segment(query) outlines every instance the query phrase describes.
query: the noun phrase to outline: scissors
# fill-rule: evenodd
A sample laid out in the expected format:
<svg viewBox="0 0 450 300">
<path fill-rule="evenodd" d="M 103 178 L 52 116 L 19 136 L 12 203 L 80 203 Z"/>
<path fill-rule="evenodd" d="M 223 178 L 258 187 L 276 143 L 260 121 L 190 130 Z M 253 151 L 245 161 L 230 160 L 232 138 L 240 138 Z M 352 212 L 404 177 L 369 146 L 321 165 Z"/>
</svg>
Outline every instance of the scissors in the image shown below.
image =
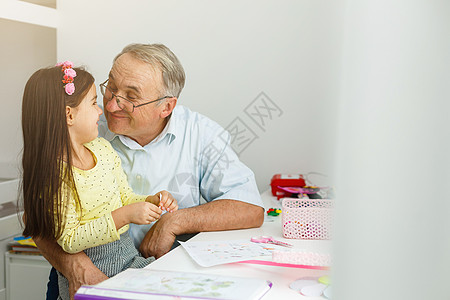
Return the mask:
<svg viewBox="0 0 450 300">
<path fill-rule="evenodd" d="M 270 236 L 256 236 L 251 238 L 251 241 L 257 243 L 268 243 L 282 246 L 287 247 L 293 247 L 293 245 L 279 241 L 274 239 Z"/>
</svg>

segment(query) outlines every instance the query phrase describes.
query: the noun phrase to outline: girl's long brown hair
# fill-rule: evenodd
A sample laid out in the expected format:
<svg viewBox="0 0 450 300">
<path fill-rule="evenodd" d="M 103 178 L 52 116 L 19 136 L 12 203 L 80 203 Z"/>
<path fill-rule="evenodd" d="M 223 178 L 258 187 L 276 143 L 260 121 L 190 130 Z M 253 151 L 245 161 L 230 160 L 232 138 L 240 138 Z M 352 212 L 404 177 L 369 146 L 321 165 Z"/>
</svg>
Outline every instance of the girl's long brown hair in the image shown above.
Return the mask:
<svg viewBox="0 0 450 300">
<path fill-rule="evenodd" d="M 65 93 L 61 66 L 37 70 L 30 78 L 25 86 L 22 105 L 22 125 L 23 137 L 22 178 L 21 187 L 23 192 L 24 226 L 23 235 L 47 239 L 59 238 L 62 231 L 63 196 L 61 187 L 64 182 L 75 195 L 73 195 L 78 202 L 78 198 L 72 172 L 71 142 L 66 119 L 66 106 L 77 107 L 86 95 L 94 82 L 93 75 L 81 68 L 74 68 L 77 74 L 74 80 L 75 92 L 70 96 Z"/>
</svg>

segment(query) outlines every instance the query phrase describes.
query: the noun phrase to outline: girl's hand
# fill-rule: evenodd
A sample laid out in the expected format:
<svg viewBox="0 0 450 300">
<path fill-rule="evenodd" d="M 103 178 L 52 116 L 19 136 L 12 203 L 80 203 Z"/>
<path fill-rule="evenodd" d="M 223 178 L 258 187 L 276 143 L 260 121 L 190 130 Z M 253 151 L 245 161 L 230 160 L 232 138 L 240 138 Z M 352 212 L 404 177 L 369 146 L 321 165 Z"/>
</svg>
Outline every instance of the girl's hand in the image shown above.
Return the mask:
<svg viewBox="0 0 450 300">
<path fill-rule="evenodd" d="M 159 199 L 159 208 L 168 212 L 172 212 L 178 210 L 178 205 L 176 199 L 168 192 L 164 190 L 163 190 L 154 195 L 155 197 L 156 195 Z"/>
<path fill-rule="evenodd" d="M 142 225 L 149 224 L 159 219 L 162 211 L 159 207 L 152 203 L 148 202 L 140 202 L 136 203 L 132 203 L 123 207 L 128 209 L 128 215 L 129 223 L 133 223 L 135 224 Z"/>
</svg>

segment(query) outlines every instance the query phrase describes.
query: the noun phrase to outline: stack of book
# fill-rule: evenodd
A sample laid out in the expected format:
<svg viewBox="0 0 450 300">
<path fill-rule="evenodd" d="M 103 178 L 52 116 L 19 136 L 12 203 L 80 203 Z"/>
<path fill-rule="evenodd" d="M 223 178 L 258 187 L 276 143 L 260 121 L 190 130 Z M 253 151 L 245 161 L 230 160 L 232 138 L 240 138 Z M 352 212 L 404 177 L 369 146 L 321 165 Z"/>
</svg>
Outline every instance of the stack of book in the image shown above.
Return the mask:
<svg viewBox="0 0 450 300">
<path fill-rule="evenodd" d="M 40 252 L 33 240 L 29 237 L 25 237 L 21 236 L 19 237 L 15 237 L 9 244 L 10 249 L 9 251 L 10 253 L 19 254 L 24 254 L 31 255 L 35 254 L 40 255 Z"/>
</svg>

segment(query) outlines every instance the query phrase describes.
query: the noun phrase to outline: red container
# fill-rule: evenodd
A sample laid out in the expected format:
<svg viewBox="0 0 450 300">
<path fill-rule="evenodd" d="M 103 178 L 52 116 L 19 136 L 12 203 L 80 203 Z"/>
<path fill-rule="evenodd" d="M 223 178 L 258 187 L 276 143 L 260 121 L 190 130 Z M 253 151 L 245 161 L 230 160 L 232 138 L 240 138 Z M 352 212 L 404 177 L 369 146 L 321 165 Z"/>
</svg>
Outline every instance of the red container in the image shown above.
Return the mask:
<svg viewBox="0 0 450 300">
<path fill-rule="evenodd" d="M 277 197 L 278 199 L 284 197 L 290 197 L 292 194 L 288 192 L 282 190 L 277 186 L 288 187 L 304 187 L 306 184 L 303 175 L 299 174 L 292 175 L 290 174 L 276 174 L 272 177 L 270 186 L 271 184 L 272 195 Z"/>
</svg>

